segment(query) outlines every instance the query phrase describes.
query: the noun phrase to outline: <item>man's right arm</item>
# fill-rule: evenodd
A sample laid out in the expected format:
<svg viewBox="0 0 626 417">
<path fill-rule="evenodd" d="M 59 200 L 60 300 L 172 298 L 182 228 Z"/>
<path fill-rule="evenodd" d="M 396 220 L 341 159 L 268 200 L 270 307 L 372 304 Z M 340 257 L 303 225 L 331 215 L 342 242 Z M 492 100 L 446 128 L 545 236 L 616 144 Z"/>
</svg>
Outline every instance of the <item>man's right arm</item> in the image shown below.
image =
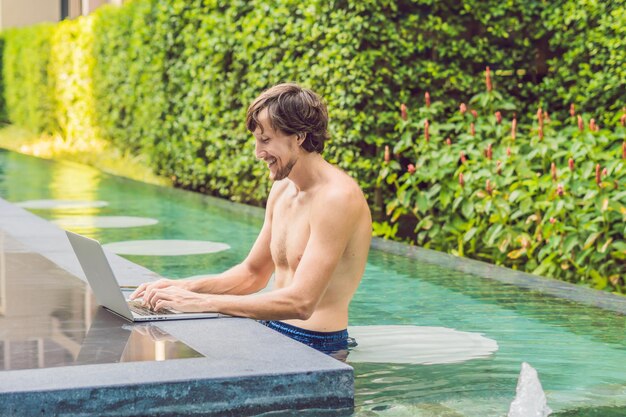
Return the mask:
<svg viewBox="0 0 626 417">
<path fill-rule="evenodd" d="M 179 280 L 163 279 L 153 282 L 141 284 L 133 293 L 130 298 L 133 299 L 142 297 L 144 292 L 149 288 L 163 288 L 173 286 L 179 287 L 191 291 L 201 293 L 243 295 L 252 294 L 264 288 L 271 277 L 274 267 L 270 249 L 271 233 L 271 223 L 274 200 L 278 191 L 275 183 L 271 190 L 266 209 L 264 223 L 260 233 L 247 258 L 241 263 L 218 275 L 204 277 L 191 280 Z"/>
<path fill-rule="evenodd" d="M 266 219 L 263 227 L 254 245 L 246 259 L 241 263 L 218 275 L 186 281 L 181 281 L 181 287 L 190 291 L 201 293 L 219 294 L 245 295 L 254 293 L 264 288 L 271 277 L 274 267 L 271 256 L 270 247 L 271 225 L 268 221 L 266 212 Z"/>
</svg>

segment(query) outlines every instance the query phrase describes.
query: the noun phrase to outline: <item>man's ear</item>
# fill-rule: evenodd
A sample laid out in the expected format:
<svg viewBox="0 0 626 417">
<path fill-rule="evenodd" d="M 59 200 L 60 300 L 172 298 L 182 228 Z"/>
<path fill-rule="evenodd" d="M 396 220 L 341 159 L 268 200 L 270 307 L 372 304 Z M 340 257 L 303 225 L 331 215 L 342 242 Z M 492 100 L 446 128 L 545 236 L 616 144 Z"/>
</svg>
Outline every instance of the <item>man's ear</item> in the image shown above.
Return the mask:
<svg viewBox="0 0 626 417">
<path fill-rule="evenodd" d="M 298 133 L 297 136 L 297 140 L 298 146 L 301 146 L 306 138 L 306 133 L 302 132 L 304 133 Z"/>
</svg>

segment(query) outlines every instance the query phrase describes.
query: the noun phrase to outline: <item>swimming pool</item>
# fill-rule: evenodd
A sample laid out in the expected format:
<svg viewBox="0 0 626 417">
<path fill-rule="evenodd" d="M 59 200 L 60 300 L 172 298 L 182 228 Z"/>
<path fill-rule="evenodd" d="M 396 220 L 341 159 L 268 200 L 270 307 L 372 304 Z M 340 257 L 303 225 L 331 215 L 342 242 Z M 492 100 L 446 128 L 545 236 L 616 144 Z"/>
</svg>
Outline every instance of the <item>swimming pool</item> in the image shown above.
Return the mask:
<svg viewBox="0 0 626 417">
<path fill-rule="evenodd" d="M 554 416 L 626 416 L 626 316 L 474 275 L 377 250 L 372 250 L 363 281 L 351 306 L 350 321 L 351 326 L 433 326 L 480 334 L 497 342 L 498 350 L 490 355 L 457 363 L 420 364 L 403 361 L 403 352 L 410 353 L 416 346 L 395 346 L 397 363 L 352 362 L 355 372 L 355 416 L 505 416 L 514 395 L 521 362 L 528 362 L 537 370 Z M 252 245 L 262 223 L 262 211 L 183 191 L 152 186 L 104 174 L 84 166 L 46 161 L 0 150 L 0 196 L 12 202 L 47 199 L 64 200 L 102 201 L 107 205 L 81 208 L 31 209 L 37 215 L 55 221 L 85 216 L 133 216 L 158 220 L 156 224 L 139 227 L 106 228 L 84 221 L 71 229 L 98 239 L 105 243 L 144 239 L 208 240 L 229 245 L 231 249 L 202 255 L 156 256 L 125 256 L 131 260 L 166 276 L 178 278 L 218 272 L 242 260 Z M 396 336 L 382 328 L 380 338 L 391 343 L 399 341 Z"/>
</svg>

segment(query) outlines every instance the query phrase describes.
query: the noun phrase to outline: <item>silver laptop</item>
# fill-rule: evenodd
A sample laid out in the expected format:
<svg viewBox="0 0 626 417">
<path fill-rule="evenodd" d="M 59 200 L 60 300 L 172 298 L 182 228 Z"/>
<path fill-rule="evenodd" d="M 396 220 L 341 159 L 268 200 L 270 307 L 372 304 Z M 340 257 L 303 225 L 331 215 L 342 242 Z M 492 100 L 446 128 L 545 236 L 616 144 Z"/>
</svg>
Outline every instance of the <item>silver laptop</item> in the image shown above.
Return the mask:
<svg viewBox="0 0 626 417">
<path fill-rule="evenodd" d="M 156 312 L 141 306 L 140 302 L 127 300 L 119 284 L 107 259 L 101 244 L 97 241 L 78 234 L 66 231 L 66 233 L 98 303 L 108 310 L 130 321 L 137 322 L 160 320 L 171 320 L 192 319 L 226 317 L 217 313 L 185 313 L 172 310 L 160 310 Z"/>
</svg>

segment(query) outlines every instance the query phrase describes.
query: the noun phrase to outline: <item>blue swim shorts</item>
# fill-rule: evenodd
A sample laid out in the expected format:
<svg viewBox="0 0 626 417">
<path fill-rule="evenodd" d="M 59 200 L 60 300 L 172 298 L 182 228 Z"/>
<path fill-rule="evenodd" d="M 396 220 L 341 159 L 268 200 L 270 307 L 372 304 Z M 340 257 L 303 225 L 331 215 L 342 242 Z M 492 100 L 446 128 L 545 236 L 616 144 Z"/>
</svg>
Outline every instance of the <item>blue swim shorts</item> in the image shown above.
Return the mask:
<svg viewBox="0 0 626 417">
<path fill-rule="evenodd" d="M 353 346 L 354 339 L 348 337 L 348 331 L 344 330 L 332 332 L 321 332 L 304 329 L 278 321 L 267 321 L 261 320 L 260 323 L 293 339 L 309 346 L 324 353 L 329 354 L 348 349 Z"/>
</svg>

